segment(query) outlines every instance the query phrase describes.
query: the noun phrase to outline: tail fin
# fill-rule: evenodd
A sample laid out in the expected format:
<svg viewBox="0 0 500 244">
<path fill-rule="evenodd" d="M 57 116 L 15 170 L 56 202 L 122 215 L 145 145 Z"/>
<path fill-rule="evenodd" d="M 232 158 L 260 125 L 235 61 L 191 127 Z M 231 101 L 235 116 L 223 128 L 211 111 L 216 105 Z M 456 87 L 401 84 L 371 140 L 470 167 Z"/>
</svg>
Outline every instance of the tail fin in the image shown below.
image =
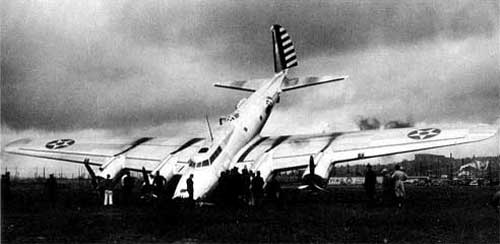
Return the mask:
<svg viewBox="0 0 500 244">
<path fill-rule="evenodd" d="M 298 65 L 297 59 L 295 51 L 293 44 L 289 35 L 283 27 L 279 25 L 272 25 L 271 28 L 272 36 L 273 40 L 274 62 L 275 73 L 278 73 L 284 70 Z"/>
</svg>

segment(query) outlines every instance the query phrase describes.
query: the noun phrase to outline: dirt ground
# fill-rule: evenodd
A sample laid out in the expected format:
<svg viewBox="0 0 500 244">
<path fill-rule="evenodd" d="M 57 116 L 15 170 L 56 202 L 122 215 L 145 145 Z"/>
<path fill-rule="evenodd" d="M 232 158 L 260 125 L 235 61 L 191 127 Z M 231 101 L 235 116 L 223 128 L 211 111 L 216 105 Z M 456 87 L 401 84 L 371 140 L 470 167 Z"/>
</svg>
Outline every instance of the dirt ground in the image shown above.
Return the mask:
<svg viewBox="0 0 500 244">
<path fill-rule="evenodd" d="M 51 206 L 46 199 L 43 182 L 25 181 L 13 183 L 11 199 L 2 205 L 1 225 L 1 243 L 16 242 L 83 242 L 87 243 L 104 242 L 134 243 L 141 242 L 321 242 L 378 243 L 500 243 L 499 222 L 500 217 L 488 203 L 496 187 L 451 186 L 427 187 L 407 186 L 408 197 L 405 206 L 401 209 L 380 204 L 372 208 L 366 206 L 364 192 L 361 187 L 334 187 L 328 189 L 332 192 L 321 194 L 302 192 L 289 188 L 283 191 L 283 200 L 278 203 L 266 201 L 260 208 L 252 208 L 245 206 L 226 206 L 222 205 L 189 207 L 183 202 L 142 203 L 138 201 L 127 207 L 121 206 L 119 192 L 115 194 L 117 205 L 113 207 L 102 207 L 101 201 L 86 181 L 72 181 L 60 182 L 55 206 Z"/>
</svg>

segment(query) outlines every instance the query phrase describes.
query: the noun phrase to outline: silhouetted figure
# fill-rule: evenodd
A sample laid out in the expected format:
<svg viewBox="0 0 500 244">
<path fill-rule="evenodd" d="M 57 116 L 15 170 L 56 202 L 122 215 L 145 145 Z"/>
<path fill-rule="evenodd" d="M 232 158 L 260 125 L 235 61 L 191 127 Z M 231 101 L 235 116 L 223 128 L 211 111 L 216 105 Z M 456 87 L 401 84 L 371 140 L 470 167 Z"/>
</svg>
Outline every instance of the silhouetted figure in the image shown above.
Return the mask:
<svg viewBox="0 0 500 244">
<path fill-rule="evenodd" d="M 46 184 L 46 189 L 49 202 L 52 207 L 54 207 L 57 199 L 57 183 L 56 179 L 53 174 L 50 174 L 49 179 L 47 179 Z"/>
<path fill-rule="evenodd" d="M 238 205 L 238 199 L 241 194 L 240 194 L 242 187 L 242 183 L 241 176 L 238 171 L 238 168 L 234 167 L 231 171 L 228 178 L 228 196 L 229 200 L 232 205 Z"/>
<path fill-rule="evenodd" d="M 112 206 L 113 204 L 113 184 L 112 179 L 111 179 L 109 174 L 108 174 L 106 179 L 105 179 L 103 184 L 104 188 L 104 206 L 108 206 L 106 205 Z"/>
<path fill-rule="evenodd" d="M 281 188 L 280 182 L 278 181 L 277 181 L 276 177 L 272 177 L 267 186 L 268 193 L 268 197 L 278 206 L 280 206 Z"/>
<path fill-rule="evenodd" d="M 190 174 L 189 178 L 186 180 L 187 190 L 189 196 L 188 200 L 189 198 L 190 203 L 193 203 L 194 199 L 194 189 L 193 174 Z"/>
<path fill-rule="evenodd" d="M 227 197 L 228 192 L 227 187 L 228 189 L 227 179 L 228 181 L 228 171 L 226 170 L 227 171 L 222 171 L 218 181 L 217 191 L 219 199 L 222 203 L 222 204 L 226 204 L 228 199 L 228 195 Z"/>
<path fill-rule="evenodd" d="M 11 189 L 10 172 L 8 171 L 3 175 L 1 177 L 1 187 L 2 193 L 1 191 L 2 197 L 1 195 L 3 204 L 8 204 L 9 201 L 10 203 L 11 193 Z"/>
<path fill-rule="evenodd" d="M 395 170 L 392 176 L 394 183 L 394 190 L 397 203 L 399 208 L 401 208 L 402 207 L 405 196 L 406 195 L 404 186 L 404 182 L 408 177 L 406 173 L 402 171 L 400 165 L 395 165 Z"/>
<path fill-rule="evenodd" d="M 369 163 L 366 167 L 364 186 L 366 193 L 366 194 L 368 201 L 368 206 L 371 207 L 373 206 L 375 201 L 376 183 L 376 175 L 374 171 L 373 172 L 372 167 Z"/>
<path fill-rule="evenodd" d="M 251 186 L 254 202 L 255 200 L 255 206 L 260 206 L 262 202 L 263 194 L 263 189 L 264 181 L 262 177 L 260 175 L 260 170 L 259 172 L 258 170 L 256 175 L 252 180 L 252 186 Z"/>
<path fill-rule="evenodd" d="M 394 182 L 391 176 L 391 173 L 385 167 L 381 172 L 383 176 L 382 185 L 383 193 L 382 197 L 384 205 L 388 206 L 392 204 L 394 197 Z"/>
<path fill-rule="evenodd" d="M 157 171 L 155 176 L 153 182 L 154 193 L 159 197 L 162 195 L 164 187 L 166 183 L 166 179 L 158 173 L 160 172 L 158 171 Z"/>
<path fill-rule="evenodd" d="M 130 204 L 132 197 L 132 192 L 134 185 L 134 178 L 130 176 L 130 172 L 127 171 L 123 177 L 122 178 L 122 183 L 121 181 L 122 187 L 122 195 L 123 205 L 126 206 Z"/>
<path fill-rule="evenodd" d="M 245 204 L 249 204 L 251 196 L 250 189 L 251 182 L 250 175 L 246 167 L 245 165 L 245 167 L 242 171 L 241 180 L 241 187 L 242 187 L 241 191 L 242 199 Z"/>
</svg>

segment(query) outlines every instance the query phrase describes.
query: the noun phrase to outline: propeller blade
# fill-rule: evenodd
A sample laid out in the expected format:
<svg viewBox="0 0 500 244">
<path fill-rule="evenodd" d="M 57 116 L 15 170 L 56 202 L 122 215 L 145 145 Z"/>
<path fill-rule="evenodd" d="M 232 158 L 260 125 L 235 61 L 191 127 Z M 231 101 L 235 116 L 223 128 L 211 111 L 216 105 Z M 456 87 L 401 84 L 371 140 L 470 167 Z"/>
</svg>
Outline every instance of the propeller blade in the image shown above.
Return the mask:
<svg viewBox="0 0 500 244">
<path fill-rule="evenodd" d="M 297 189 L 301 190 L 305 189 L 309 187 L 309 185 L 301 185 L 297 187 Z"/>
<path fill-rule="evenodd" d="M 95 173 L 91 167 L 90 167 L 89 163 L 89 159 L 87 158 L 85 158 L 83 162 L 84 165 L 87 170 L 88 171 L 92 181 L 91 181 L 94 188 L 97 188 L 98 186 L 97 178 Z"/>
<path fill-rule="evenodd" d="M 321 187 L 316 184 L 311 185 L 317 190 L 324 192 L 330 192 L 326 189 Z"/>
<path fill-rule="evenodd" d="M 315 166 L 314 159 L 314 158 L 311 154 L 309 162 L 309 166 L 310 174 L 313 175 L 314 175 Z"/>
<path fill-rule="evenodd" d="M 144 181 L 146 186 L 149 186 L 150 185 L 150 181 L 149 176 L 145 168 L 143 166 L 142 168 L 142 172 Z"/>
</svg>

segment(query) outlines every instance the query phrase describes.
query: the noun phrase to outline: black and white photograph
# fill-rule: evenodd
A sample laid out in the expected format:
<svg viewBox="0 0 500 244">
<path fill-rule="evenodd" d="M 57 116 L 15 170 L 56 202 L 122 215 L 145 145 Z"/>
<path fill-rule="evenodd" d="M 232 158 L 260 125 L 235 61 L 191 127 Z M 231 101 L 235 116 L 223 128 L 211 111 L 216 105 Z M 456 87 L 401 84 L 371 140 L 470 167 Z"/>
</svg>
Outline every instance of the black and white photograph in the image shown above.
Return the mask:
<svg viewBox="0 0 500 244">
<path fill-rule="evenodd" d="M 303 1 L 153 0 L 141 1 L 119 0 L 3 0 L 0 12 L 0 99 L 1 243 L 500 243 L 500 2 L 496 0 L 321 0 Z"/>
</svg>

